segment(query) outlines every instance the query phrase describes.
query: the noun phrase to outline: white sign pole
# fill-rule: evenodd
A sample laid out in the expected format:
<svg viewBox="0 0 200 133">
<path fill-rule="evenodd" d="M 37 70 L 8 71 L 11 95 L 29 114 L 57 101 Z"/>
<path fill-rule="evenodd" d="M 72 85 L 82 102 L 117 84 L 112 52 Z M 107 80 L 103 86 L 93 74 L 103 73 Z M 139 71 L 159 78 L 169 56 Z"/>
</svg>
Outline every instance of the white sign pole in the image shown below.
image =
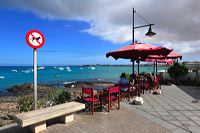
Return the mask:
<svg viewBox="0 0 200 133">
<path fill-rule="evenodd" d="M 38 49 L 34 48 L 34 60 L 33 58 L 34 62 L 34 95 L 35 107 L 35 111 L 37 108 L 37 50 Z"/>
<path fill-rule="evenodd" d="M 34 95 L 35 111 L 37 108 L 37 48 L 41 48 L 44 44 L 45 40 L 44 36 L 40 31 L 36 30 L 30 30 L 26 35 L 26 41 L 29 46 L 34 49 L 33 52 L 33 56 L 34 72 L 34 85 L 33 83 L 34 89 Z"/>
</svg>

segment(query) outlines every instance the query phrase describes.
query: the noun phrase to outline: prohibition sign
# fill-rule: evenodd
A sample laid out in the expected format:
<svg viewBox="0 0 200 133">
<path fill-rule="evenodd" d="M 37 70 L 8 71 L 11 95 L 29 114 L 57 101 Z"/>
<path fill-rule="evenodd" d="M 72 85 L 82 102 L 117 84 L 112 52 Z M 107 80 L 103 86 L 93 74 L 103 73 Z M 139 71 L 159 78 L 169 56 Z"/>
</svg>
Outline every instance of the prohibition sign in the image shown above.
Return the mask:
<svg viewBox="0 0 200 133">
<path fill-rule="evenodd" d="M 26 41 L 29 46 L 33 48 L 41 48 L 44 44 L 45 40 L 44 36 L 40 31 L 36 30 L 30 30 L 26 35 Z"/>
</svg>

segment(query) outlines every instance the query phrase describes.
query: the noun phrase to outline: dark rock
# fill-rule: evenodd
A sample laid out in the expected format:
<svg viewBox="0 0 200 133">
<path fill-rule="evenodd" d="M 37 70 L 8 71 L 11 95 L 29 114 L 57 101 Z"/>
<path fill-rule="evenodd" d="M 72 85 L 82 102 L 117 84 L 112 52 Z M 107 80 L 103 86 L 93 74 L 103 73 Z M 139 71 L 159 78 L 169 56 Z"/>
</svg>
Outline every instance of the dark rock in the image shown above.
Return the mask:
<svg viewBox="0 0 200 133">
<path fill-rule="evenodd" d="M 1 120 L 0 118 L 0 127 L 6 125 L 7 125 L 13 122 L 12 120 Z"/>
<path fill-rule="evenodd" d="M 6 90 L 8 91 L 13 93 L 13 94 L 22 96 L 25 95 L 33 94 L 34 90 L 33 85 L 28 83 L 20 85 L 16 85 Z M 48 85 L 38 85 L 38 93 L 39 95 L 48 94 L 48 93 L 53 91 L 54 88 L 55 90 L 55 87 Z"/>
<path fill-rule="evenodd" d="M 12 112 L 11 111 L 8 115 L 7 113 L 7 116 L 11 121 L 13 118 L 14 113 Z"/>
<path fill-rule="evenodd" d="M 10 119 L 6 114 L 2 114 L 1 117 L 2 120 L 10 120 Z"/>
</svg>

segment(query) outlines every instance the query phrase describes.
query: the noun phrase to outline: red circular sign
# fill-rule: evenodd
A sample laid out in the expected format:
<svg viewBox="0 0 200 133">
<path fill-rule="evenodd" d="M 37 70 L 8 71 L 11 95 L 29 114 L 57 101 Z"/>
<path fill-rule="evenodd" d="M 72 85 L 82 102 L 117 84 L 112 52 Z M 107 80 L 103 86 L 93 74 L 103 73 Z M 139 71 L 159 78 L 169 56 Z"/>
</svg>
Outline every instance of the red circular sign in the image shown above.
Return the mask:
<svg viewBox="0 0 200 133">
<path fill-rule="evenodd" d="M 29 46 L 33 48 L 41 48 L 44 44 L 45 40 L 44 36 L 40 31 L 36 30 L 30 30 L 26 35 L 26 41 Z"/>
</svg>

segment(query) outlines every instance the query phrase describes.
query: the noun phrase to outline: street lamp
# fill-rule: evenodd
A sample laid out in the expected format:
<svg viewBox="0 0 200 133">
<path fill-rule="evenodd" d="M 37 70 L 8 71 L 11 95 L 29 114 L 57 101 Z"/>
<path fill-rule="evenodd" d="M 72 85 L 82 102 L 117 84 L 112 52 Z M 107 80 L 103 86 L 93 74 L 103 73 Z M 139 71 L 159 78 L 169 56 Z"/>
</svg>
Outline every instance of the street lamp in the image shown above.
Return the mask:
<svg viewBox="0 0 200 133">
<path fill-rule="evenodd" d="M 134 29 L 146 27 L 150 26 L 149 27 L 148 32 L 144 35 L 151 37 L 155 35 L 156 35 L 156 33 L 152 31 L 151 25 L 152 27 L 154 24 L 149 23 L 145 18 L 138 14 L 138 16 L 142 18 L 142 19 L 148 23 L 147 25 L 143 25 L 135 27 L 134 24 L 134 16 L 136 12 L 133 7 L 133 25 L 132 29 L 133 27 L 132 32 L 132 45 L 133 45 L 135 41 L 134 38 Z M 134 61 L 136 61 L 132 59 L 131 62 L 132 60 L 132 74 L 134 74 Z"/>
</svg>

